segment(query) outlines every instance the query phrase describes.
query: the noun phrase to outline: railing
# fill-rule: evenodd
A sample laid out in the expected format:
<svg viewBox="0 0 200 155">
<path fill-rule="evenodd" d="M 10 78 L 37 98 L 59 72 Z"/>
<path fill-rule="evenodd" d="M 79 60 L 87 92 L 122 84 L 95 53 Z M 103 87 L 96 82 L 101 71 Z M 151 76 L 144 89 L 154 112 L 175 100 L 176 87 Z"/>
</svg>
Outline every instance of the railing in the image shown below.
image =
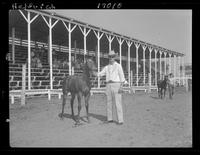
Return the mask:
<svg viewBox="0 0 200 155">
<path fill-rule="evenodd" d="M 68 69 L 53 69 L 53 90 L 50 90 L 50 69 L 48 68 L 31 68 L 31 88 L 32 89 L 28 90 L 28 75 L 27 73 L 28 71 L 26 67 L 25 72 L 26 70 L 25 83 L 26 87 L 25 88 L 25 94 L 27 95 L 42 94 L 48 94 L 48 98 L 50 99 L 51 98 L 51 94 L 58 94 L 60 98 L 62 93 L 61 91 L 62 85 L 63 78 L 69 75 L 68 73 Z M 14 103 L 14 99 L 15 97 L 19 97 L 21 96 L 22 84 L 23 84 L 22 79 L 22 64 L 9 64 L 9 87 L 11 99 L 12 101 L 10 102 Z M 98 84 L 94 77 L 91 77 L 92 87 L 92 93 L 96 93 L 103 92 L 105 91 L 106 81 L 105 77 L 101 77 L 100 86 L 100 88 L 97 88 Z M 75 70 L 75 75 L 79 75 L 83 72 L 80 70 Z M 128 73 L 125 73 L 125 77 L 128 82 Z M 134 84 L 134 80 L 132 80 L 133 82 Z"/>
<path fill-rule="evenodd" d="M 50 101 L 52 93 L 58 95 L 60 99 L 61 98 L 62 90 L 61 91 L 63 78 L 67 76 L 68 76 L 68 70 L 66 69 L 53 69 L 53 88 L 54 89 L 50 90 L 50 86 L 49 69 L 47 68 L 31 68 L 31 90 L 28 90 L 27 83 L 28 85 L 27 79 L 28 73 L 27 75 L 27 70 L 25 67 L 26 75 L 25 82 L 23 82 L 22 69 L 22 65 L 16 64 L 10 64 L 9 67 L 9 90 L 10 90 L 9 94 L 11 98 L 11 103 L 14 103 L 14 98 L 17 97 L 23 98 L 22 97 L 23 84 L 25 83 L 26 87 L 24 89 L 25 95 L 46 94 L 48 95 L 48 98 Z M 137 90 L 142 90 L 150 92 L 152 88 L 153 89 L 157 89 L 157 86 L 151 85 L 149 80 L 150 74 L 147 76 L 145 73 L 145 78 L 148 82 L 145 81 L 145 85 L 141 85 L 135 86 L 136 80 L 136 75 L 135 75 L 131 78 L 132 83 L 131 87 L 127 87 L 124 89 L 130 92 L 134 92 Z M 101 81 L 100 88 L 97 88 L 97 82 L 94 77 L 91 77 L 92 85 L 92 93 L 103 93 L 105 90 L 106 80 L 105 82 L 105 77 L 101 78 Z M 181 82 L 185 83 L 186 91 L 189 91 L 192 84 L 191 79 L 192 81 L 192 77 L 188 77 L 176 77 L 178 81 L 183 81 Z M 139 76 L 139 83 L 143 84 L 143 73 L 141 73 L 137 76 Z M 76 69 L 75 74 L 80 75 L 83 71 L 77 70 Z M 128 80 L 128 75 L 129 74 L 125 73 L 126 80 Z"/>
</svg>

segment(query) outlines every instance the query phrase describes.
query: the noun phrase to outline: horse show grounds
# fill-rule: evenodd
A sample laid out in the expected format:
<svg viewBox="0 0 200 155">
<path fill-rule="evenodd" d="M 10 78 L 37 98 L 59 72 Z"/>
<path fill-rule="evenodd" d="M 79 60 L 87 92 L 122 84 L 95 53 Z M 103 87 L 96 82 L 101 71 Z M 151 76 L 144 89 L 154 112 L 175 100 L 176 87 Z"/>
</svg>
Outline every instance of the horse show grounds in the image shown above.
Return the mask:
<svg viewBox="0 0 200 155">
<path fill-rule="evenodd" d="M 176 88 L 174 99 L 170 100 L 167 92 L 165 99 L 158 99 L 156 92 L 149 93 L 137 92 L 134 94 L 123 94 L 122 101 L 123 99 L 124 125 L 117 125 L 116 123 L 104 124 L 103 121 L 106 121 L 106 96 L 103 94 L 95 94 L 91 96 L 89 103 L 90 123 L 85 122 L 86 118 L 83 117 L 86 116 L 84 101 L 83 99 L 82 102 L 81 116 L 83 125 L 75 126 L 75 122 L 71 119 L 70 98 L 69 96 L 65 107 L 64 120 L 60 119 L 62 100 L 57 97 L 52 97 L 50 104 L 47 97 L 28 98 L 26 106 L 21 106 L 19 101 L 16 101 L 15 104 L 9 104 L 9 125 L 10 135 L 9 133 L 10 146 L 15 148 L 22 147 L 43 147 L 66 147 L 132 147 L 130 148 L 139 147 L 192 147 L 192 92 L 187 92 L 181 88 Z M 74 108 L 76 115 L 77 113 L 77 99 L 75 99 Z M 116 113 L 114 113 L 114 120 L 116 120 Z"/>
</svg>

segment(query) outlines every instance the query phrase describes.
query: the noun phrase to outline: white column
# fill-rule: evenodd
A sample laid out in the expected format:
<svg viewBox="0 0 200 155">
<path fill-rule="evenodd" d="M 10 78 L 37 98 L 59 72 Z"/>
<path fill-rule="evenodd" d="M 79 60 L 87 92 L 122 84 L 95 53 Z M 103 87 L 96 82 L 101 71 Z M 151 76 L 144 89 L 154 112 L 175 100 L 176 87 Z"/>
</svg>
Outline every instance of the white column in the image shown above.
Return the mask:
<svg viewBox="0 0 200 155">
<path fill-rule="evenodd" d="M 106 33 L 106 36 L 109 42 L 109 51 L 111 51 L 111 44 L 114 38 L 114 36 L 108 35 Z"/>
<path fill-rule="evenodd" d="M 47 23 L 47 20 L 43 17 L 45 16 L 42 16 L 47 25 L 48 25 L 49 29 L 49 57 L 50 71 L 50 88 L 52 91 L 53 87 L 53 72 L 52 68 L 53 70 L 52 63 L 52 30 L 54 26 L 55 26 L 58 21 L 57 19 L 52 25 L 52 17 L 49 17 L 49 21 Z"/>
<path fill-rule="evenodd" d="M 30 27 L 32 22 L 37 18 L 39 14 L 38 14 L 31 19 L 30 14 L 29 10 L 28 12 L 27 10 L 27 18 L 21 10 L 19 10 L 19 11 L 23 17 L 26 21 L 27 22 L 27 26 L 28 30 L 27 28 L 28 34 L 28 90 L 32 89 L 31 88 L 31 43 L 30 45 L 31 37 L 31 27 Z"/>
<path fill-rule="evenodd" d="M 51 28 L 52 24 L 52 19 L 50 16 L 49 21 L 49 50 L 50 62 L 49 60 L 50 64 L 50 88 L 52 91 L 53 87 L 53 82 L 52 77 L 53 79 L 52 71 L 53 73 L 52 68 L 52 26 Z"/>
<path fill-rule="evenodd" d="M 136 42 L 134 42 L 136 49 L 136 84 L 138 87 L 138 51 L 140 44 Z"/>
<path fill-rule="evenodd" d="M 25 97 L 26 83 L 26 64 L 23 64 L 22 67 L 22 84 L 21 97 L 21 105 L 24 106 L 25 104 Z"/>
<path fill-rule="evenodd" d="M 125 41 L 121 38 L 118 38 L 117 36 L 118 44 L 119 42 L 119 47 L 120 61 L 121 66 L 122 64 L 122 57 L 121 59 L 122 55 L 121 49 L 122 43 Z"/>
<path fill-rule="evenodd" d="M 160 55 L 160 81 L 162 77 L 162 66 L 161 61 L 162 51 L 159 51 Z"/>
<path fill-rule="evenodd" d="M 79 26 L 79 27 L 81 31 L 84 36 L 84 63 L 85 61 L 85 56 L 87 53 L 86 42 L 86 38 L 89 33 L 91 30 L 90 28 L 87 32 L 86 27 L 84 27 L 83 30 L 81 26 Z"/>
<path fill-rule="evenodd" d="M 69 39 L 68 38 L 69 50 L 69 54 L 68 58 L 69 62 L 69 75 L 73 74 L 72 73 L 71 68 L 71 33 L 75 28 L 77 25 L 73 25 L 75 26 L 71 28 L 71 24 L 69 21 L 68 26 L 66 25 L 64 21 L 62 21 L 65 27 L 68 31 L 68 35 Z"/>
<path fill-rule="evenodd" d="M 165 51 L 164 54 L 164 74 L 166 75 L 167 74 L 167 70 L 166 65 L 167 67 L 167 61 L 166 57 L 167 53 Z"/>
<path fill-rule="evenodd" d="M 180 76 L 181 78 L 180 74 L 181 76 L 180 71 L 181 71 L 180 68 L 181 64 L 180 66 L 180 56 L 177 57 L 178 61 L 177 59 L 178 63 L 178 67 L 177 65 L 178 69 L 178 73 L 179 81 L 179 86 L 181 82 Z"/>
<path fill-rule="evenodd" d="M 151 53 L 153 49 L 154 48 L 148 47 L 149 49 L 149 68 L 150 72 L 149 70 L 150 76 L 149 75 L 150 80 L 149 78 L 150 82 L 150 87 L 152 82 L 151 77 L 152 77 L 151 72 Z"/>
<path fill-rule="evenodd" d="M 142 45 L 143 51 L 143 84 L 145 87 L 145 74 L 146 76 L 145 71 L 145 51 L 147 46 L 146 45 Z"/>
<path fill-rule="evenodd" d="M 12 31 L 12 61 L 14 65 L 15 62 L 15 28 L 13 26 Z"/>
<path fill-rule="evenodd" d="M 97 33 L 93 30 L 97 38 L 97 54 L 98 52 L 97 57 L 98 57 L 97 62 L 98 70 L 98 74 L 100 71 L 100 40 L 102 37 L 104 33 L 100 34 L 99 30 Z M 98 77 L 98 88 L 100 88 L 100 77 Z"/>
<path fill-rule="evenodd" d="M 169 74 L 169 52 L 168 54 L 168 58 L 166 55 L 166 74 Z"/>
<path fill-rule="evenodd" d="M 71 23 L 68 23 L 68 29 L 69 27 L 68 36 L 68 42 L 69 50 L 68 55 L 69 69 L 69 75 L 72 75 L 72 71 L 71 58 L 71 30 L 70 32 L 71 28 Z"/>
<path fill-rule="evenodd" d="M 131 86 L 130 75 L 130 48 L 133 42 L 129 41 L 126 40 L 126 42 L 128 46 L 128 75 L 129 87 Z"/>
<path fill-rule="evenodd" d="M 157 86 L 157 54 L 158 50 L 157 49 L 153 50 L 155 51 L 155 86 Z"/>
<path fill-rule="evenodd" d="M 170 74 L 172 70 L 171 67 L 172 67 L 171 62 L 171 53 L 169 53 L 169 72 Z"/>
<path fill-rule="evenodd" d="M 174 55 L 174 77 L 178 76 L 176 74 L 176 55 Z"/>
<path fill-rule="evenodd" d="M 182 57 L 182 70 L 183 74 L 182 72 L 184 78 L 185 76 L 185 70 L 184 57 Z M 183 85 L 185 85 L 185 80 L 183 80 Z"/>
<path fill-rule="evenodd" d="M 183 85 L 183 56 L 181 56 L 180 59 L 181 71 L 181 77 L 182 81 L 181 79 L 181 85 Z"/>
<path fill-rule="evenodd" d="M 31 25 L 30 20 L 30 12 L 28 12 L 27 21 L 28 19 L 27 23 L 28 21 L 28 90 L 32 89 L 31 88 L 31 43 L 30 45 L 31 37 L 31 32 L 30 23 Z"/>
</svg>

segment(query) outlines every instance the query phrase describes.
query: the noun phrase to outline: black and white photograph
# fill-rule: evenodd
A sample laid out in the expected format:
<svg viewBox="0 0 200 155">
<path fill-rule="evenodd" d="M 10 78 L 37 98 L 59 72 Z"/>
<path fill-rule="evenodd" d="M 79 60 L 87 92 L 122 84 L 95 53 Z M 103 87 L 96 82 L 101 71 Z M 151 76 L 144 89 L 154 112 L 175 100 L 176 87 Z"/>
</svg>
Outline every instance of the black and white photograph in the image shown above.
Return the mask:
<svg viewBox="0 0 200 155">
<path fill-rule="evenodd" d="M 119 9 L 9 9 L 8 22 L 9 31 L 8 42 L 9 47 L 6 58 L 9 63 L 9 117 L 7 121 L 9 125 L 9 148 L 192 148 L 193 144 L 192 95 L 192 9 L 120 9 L 122 3 L 116 3 L 114 7 Z"/>
</svg>

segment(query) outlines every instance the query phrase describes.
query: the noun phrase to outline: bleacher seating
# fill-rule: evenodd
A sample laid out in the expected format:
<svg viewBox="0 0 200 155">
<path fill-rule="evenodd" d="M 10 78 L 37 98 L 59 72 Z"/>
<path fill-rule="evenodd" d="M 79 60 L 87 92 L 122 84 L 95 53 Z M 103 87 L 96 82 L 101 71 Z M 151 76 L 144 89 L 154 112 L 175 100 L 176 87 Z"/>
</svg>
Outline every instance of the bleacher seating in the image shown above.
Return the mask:
<svg viewBox="0 0 200 155">
<path fill-rule="evenodd" d="M 50 76 L 49 69 L 43 68 L 31 68 L 31 89 L 49 89 L 50 87 Z M 22 85 L 22 66 L 20 65 L 18 66 L 11 64 L 9 66 L 9 90 L 20 90 Z M 61 89 L 62 87 L 62 82 L 65 77 L 68 76 L 68 70 L 60 69 L 53 69 L 53 89 Z M 91 77 L 92 85 L 92 87 L 97 87 L 97 81 L 94 81 L 94 77 Z M 75 70 L 75 75 L 76 75 L 80 76 L 82 72 L 81 70 Z M 101 82 L 101 87 L 105 86 L 105 78 L 104 81 Z M 26 77 L 26 88 L 29 88 L 27 87 L 28 81 L 28 77 Z"/>
<path fill-rule="evenodd" d="M 27 51 L 28 50 L 26 46 L 15 45 L 15 64 L 10 63 L 9 70 L 9 90 L 20 90 L 21 88 L 22 82 L 22 64 L 26 62 L 28 56 Z M 47 53 L 43 55 L 42 60 L 43 64 L 42 62 L 43 67 L 41 68 L 31 68 L 31 89 L 49 89 L 50 87 L 50 68 L 46 61 L 47 61 Z M 62 81 L 64 77 L 68 75 L 68 69 L 53 69 L 53 89 L 61 89 L 62 87 Z M 57 58 L 62 61 L 66 58 L 66 53 L 62 52 L 55 51 L 56 55 Z M 138 80 L 139 86 L 143 86 L 144 85 L 143 80 L 144 80 L 143 75 L 143 73 L 139 73 L 138 77 L 139 81 Z M 105 87 L 106 84 L 105 77 L 102 77 L 100 83 L 100 87 Z M 132 85 L 135 86 L 136 84 L 136 74 L 135 74 L 131 77 L 133 77 L 132 81 Z M 93 87 L 97 87 L 97 81 L 98 80 L 94 81 L 94 77 L 91 78 Z M 76 75 L 80 75 L 83 71 L 75 69 L 75 71 L 74 71 Z M 145 84 L 148 84 L 148 74 L 145 74 Z M 125 74 L 125 78 L 128 82 L 128 74 L 127 71 Z M 26 77 L 26 88 L 28 88 L 28 77 Z M 152 76 L 152 86 L 155 82 L 154 77 Z M 11 54 L 12 47 L 11 49 L 11 45 L 9 45 L 9 51 Z M 153 75 L 153 66 L 152 64 L 152 75 Z M 148 65 L 146 65 L 146 70 L 148 69 Z M 101 70 L 102 68 L 104 66 L 101 66 Z M 27 71 L 28 73 L 28 68 Z"/>
</svg>

